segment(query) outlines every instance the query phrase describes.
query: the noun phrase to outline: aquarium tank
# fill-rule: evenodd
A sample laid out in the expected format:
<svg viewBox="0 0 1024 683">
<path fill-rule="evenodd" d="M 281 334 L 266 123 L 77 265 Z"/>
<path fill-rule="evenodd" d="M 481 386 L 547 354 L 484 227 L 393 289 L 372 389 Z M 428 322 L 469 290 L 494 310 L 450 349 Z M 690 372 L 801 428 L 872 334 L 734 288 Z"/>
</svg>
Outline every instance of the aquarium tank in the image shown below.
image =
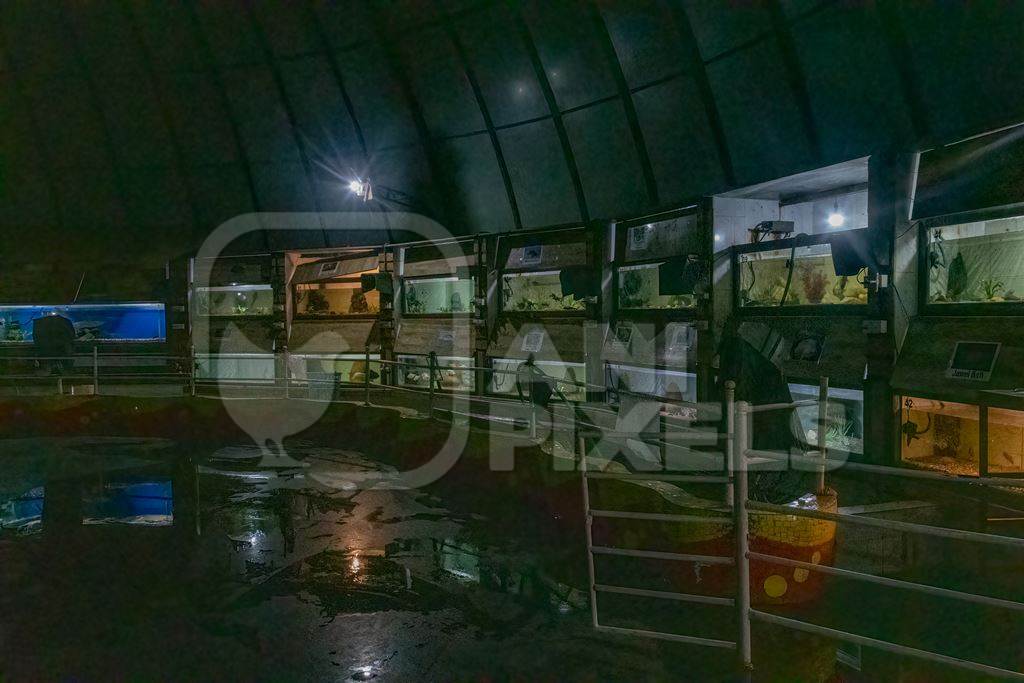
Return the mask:
<svg viewBox="0 0 1024 683">
<path fill-rule="evenodd" d="M 533 363 L 539 371 L 553 380 L 555 388 L 569 401 L 584 401 L 586 396 L 585 377 L 585 364 L 557 361 L 537 360 Z M 526 361 L 518 359 L 494 358 L 492 362 L 493 371 L 489 385 L 490 393 L 501 395 L 518 396 L 519 394 L 516 384 L 519 373 L 525 372 L 523 365 Z"/>
<path fill-rule="evenodd" d="M 77 342 L 161 342 L 166 340 L 165 304 L 149 303 L 123 303 L 119 304 L 78 304 L 47 306 L 31 305 L 0 306 L 0 343 L 33 343 L 33 321 L 46 316 L 57 315 L 67 318 L 73 324 Z"/>
<path fill-rule="evenodd" d="M 475 387 L 475 374 L 472 368 L 472 359 L 464 357 L 437 356 L 434 373 L 435 381 L 435 388 L 451 391 L 472 391 Z M 398 383 L 402 386 L 428 389 L 430 385 L 430 375 L 429 358 L 424 355 L 398 355 L 397 359 Z"/>
<path fill-rule="evenodd" d="M 857 276 L 837 276 L 833 267 L 830 244 L 823 243 L 797 247 L 795 251 L 789 248 L 740 253 L 738 257 L 740 304 L 745 307 L 836 304 L 845 305 L 867 304 L 867 290 L 863 283 L 868 272 L 863 268 Z"/>
<path fill-rule="evenodd" d="M 273 290 L 270 284 L 250 284 L 248 285 L 233 285 L 209 287 L 196 287 L 194 294 L 194 309 L 199 316 L 219 317 L 248 316 L 270 316 L 273 308 Z"/>
<path fill-rule="evenodd" d="M 507 273 L 503 275 L 502 290 L 502 306 L 504 312 L 539 312 L 584 311 L 585 303 L 571 295 L 562 296 L 559 270 L 542 272 Z"/>
<path fill-rule="evenodd" d="M 935 304 L 1020 302 L 1024 291 L 1024 216 L 953 225 L 929 229 L 927 235 L 928 301 Z"/>
<path fill-rule="evenodd" d="M 403 287 L 403 312 L 407 314 L 448 314 L 469 313 L 475 311 L 475 278 L 449 277 L 417 278 L 404 279 Z"/>
<path fill-rule="evenodd" d="M 348 282 L 337 282 L 296 285 L 294 298 L 295 316 L 301 318 L 327 318 L 348 316 L 373 315 L 380 311 L 380 293 L 377 289 L 363 293 L 359 280 Z"/>
<path fill-rule="evenodd" d="M 363 384 L 366 380 L 367 359 L 365 354 L 289 354 L 289 380 L 301 382 L 336 384 L 341 383 L 352 383 Z M 379 367 L 379 353 L 369 354 L 370 366 L 370 384 L 380 384 Z"/>
<path fill-rule="evenodd" d="M 828 403 L 826 441 L 827 448 L 850 453 L 863 454 L 864 416 L 864 405 L 863 392 L 859 390 L 828 387 Z M 795 414 L 801 439 L 812 448 L 818 444 L 818 405 L 796 407 Z M 793 401 L 817 400 L 819 393 L 819 386 L 791 383 L 789 388 Z"/>
<path fill-rule="evenodd" d="M 274 381 L 276 376 L 274 355 L 270 354 L 239 354 L 197 354 L 195 358 L 195 379 L 200 380 L 215 380 L 258 381 L 263 382 Z"/>
<path fill-rule="evenodd" d="M 620 310 L 689 309 L 696 307 L 696 298 L 693 294 L 670 295 L 661 295 L 659 288 L 659 269 L 662 263 L 651 263 L 649 264 L 623 266 L 619 267 L 617 272 L 618 306 Z"/>
<path fill-rule="evenodd" d="M 902 460 L 907 463 L 953 475 L 978 475 L 980 468 L 980 411 L 978 406 L 954 402 L 913 397 L 904 397 L 901 406 L 900 441 Z"/>
<path fill-rule="evenodd" d="M 690 372 L 657 368 L 648 368 L 609 363 L 606 367 L 606 382 L 609 392 L 618 395 L 620 401 L 623 396 L 618 392 L 628 392 L 627 396 L 651 400 L 660 398 L 675 401 L 683 401 L 697 404 L 697 390 L 696 375 Z M 672 403 L 663 403 L 660 409 L 661 415 L 688 418 L 696 416 L 696 406 L 690 407 Z"/>
</svg>

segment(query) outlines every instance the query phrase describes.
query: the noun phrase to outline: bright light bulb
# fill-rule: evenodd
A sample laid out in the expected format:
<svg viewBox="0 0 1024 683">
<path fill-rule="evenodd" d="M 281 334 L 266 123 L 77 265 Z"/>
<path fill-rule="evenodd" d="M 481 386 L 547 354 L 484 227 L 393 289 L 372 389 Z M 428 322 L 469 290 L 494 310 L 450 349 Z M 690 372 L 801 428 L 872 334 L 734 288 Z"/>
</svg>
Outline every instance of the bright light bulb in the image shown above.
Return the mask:
<svg viewBox="0 0 1024 683">
<path fill-rule="evenodd" d="M 349 189 L 354 193 L 358 195 L 362 193 L 362 188 L 363 186 L 361 181 L 357 180 L 352 180 L 349 184 Z"/>
<path fill-rule="evenodd" d="M 715 242 L 719 242 L 722 240 L 722 236 L 719 234 L 715 234 L 714 236 L 714 240 Z"/>
<path fill-rule="evenodd" d="M 845 218 L 844 215 L 838 212 L 833 212 L 828 215 L 827 221 L 830 226 L 837 228 L 843 226 L 845 222 Z"/>
</svg>

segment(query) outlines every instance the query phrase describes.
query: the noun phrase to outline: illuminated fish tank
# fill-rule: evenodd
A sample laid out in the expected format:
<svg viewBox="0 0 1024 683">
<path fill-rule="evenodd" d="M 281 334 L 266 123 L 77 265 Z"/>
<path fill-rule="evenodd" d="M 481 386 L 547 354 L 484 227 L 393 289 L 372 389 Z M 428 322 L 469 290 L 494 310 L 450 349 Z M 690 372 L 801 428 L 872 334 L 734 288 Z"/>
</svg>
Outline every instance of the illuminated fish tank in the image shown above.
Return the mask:
<svg viewBox="0 0 1024 683">
<path fill-rule="evenodd" d="M 434 371 L 435 387 L 448 391 L 471 391 L 475 389 L 475 373 L 472 369 L 472 359 L 465 357 L 437 356 L 437 365 Z M 430 374 L 429 357 L 420 355 L 398 355 L 397 359 L 399 363 L 397 381 L 400 386 L 423 388 L 430 388 Z"/>
<path fill-rule="evenodd" d="M 618 308 L 623 309 L 647 310 L 652 309 L 691 309 L 696 307 L 696 297 L 692 294 L 661 294 L 659 286 L 659 270 L 662 263 L 651 263 L 618 267 Z"/>
<path fill-rule="evenodd" d="M 1021 301 L 1024 294 L 1024 216 L 1013 217 L 933 228 L 927 231 L 927 261 L 928 303 L 951 304 L 964 303 L 991 304 Z"/>
<path fill-rule="evenodd" d="M 403 282 L 403 313 L 417 315 L 470 313 L 475 309 L 474 278 L 461 278 L 453 276 L 408 279 Z"/>
<path fill-rule="evenodd" d="M 867 290 L 863 283 L 867 274 L 864 268 L 855 276 L 839 276 L 835 272 L 829 243 L 822 243 L 796 247 L 740 252 L 737 261 L 740 305 L 744 307 L 761 307 L 834 304 L 843 305 L 865 305 L 867 301 Z"/>
<path fill-rule="evenodd" d="M 534 360 L 535 369 L 551 379 L 554 389 L 569 401 L 582 401 L 586 397 L 585 374 L 585 364 L 558 361 Z M 518 396 L 517 378 L 526 379 L 523 360 L 504 358 L 493 358 L 492 363 L 493 371 L 489 390 L 492 394 Z"/>
<path fill-rule="evenodd" d="M 585 303 L 571 295 L 563 296 L 560 279 L 560 271 L 509 273 L 504 274 L 502 285 L 502 306 L 504 312 L 540 312 L 581 311 L 585 309 Z"/>
<path fill-rule="evenodd" d="M 273 303 L 273 290 L 270 284 L 242 284 L 211 287 L 196 287 L 194 294 L 194 308 L 197 314 L 201 316 L 223 317 L 228 316 L 268 316 L 272 313 Z"/>
<path fill-rule="evenodd" d="M 380 311 L 379 292 L 375 290 L 363 293 L 359 281 L 343 281 L 296 285 L 294 294 L 295 316 L 303 318 L 327 318 L 351 316 L 366 316 L 375 314 Z"/>
<path fill-rule="evenodd" d="M 154 303 L 111 303 L 107 304 L 77 304 L 46 306 L 42 305 L 22 305 L 0 306 L 0 343 L 12 344 L 33 342 L 34 321 L 43 317 L 57 315 L 67 318 L 74 326 L 76 341 L 83 342 L 162 342 L 166 340 L 166 321 L 164 304 Z"/>
</svg>

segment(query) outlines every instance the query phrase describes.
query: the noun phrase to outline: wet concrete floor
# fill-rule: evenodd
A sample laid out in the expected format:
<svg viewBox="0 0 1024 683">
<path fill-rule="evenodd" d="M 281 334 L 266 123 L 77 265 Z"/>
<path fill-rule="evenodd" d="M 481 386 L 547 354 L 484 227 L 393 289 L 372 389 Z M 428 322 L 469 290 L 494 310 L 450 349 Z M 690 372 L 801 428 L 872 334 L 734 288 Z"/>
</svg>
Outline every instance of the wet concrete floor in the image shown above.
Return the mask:
<svg viewBox="0 0 1024 683">
<path fill-rule="evenodd" d="M 386 467 L 355 452 L 296 443 L 289 450 L 304 466 L 287 469 L 261 469 L 258 450 L 248 447 L 187 448 L 168 440 L 87 437 L 5 440 L 0 493 L 0 680 L 263 680 L 272 681 L 723 680 L 732 657 L 713 657 L 678 644 L 600 634 L 592 630 L 584 581 L 563 578 L 583 576 L 586 556 L 557 537 L 521 529 L 515 501 L 497 501 L 484 512 L 463 510 L 430 491 L 358 490 L 344 473 Z"/>
</svg>

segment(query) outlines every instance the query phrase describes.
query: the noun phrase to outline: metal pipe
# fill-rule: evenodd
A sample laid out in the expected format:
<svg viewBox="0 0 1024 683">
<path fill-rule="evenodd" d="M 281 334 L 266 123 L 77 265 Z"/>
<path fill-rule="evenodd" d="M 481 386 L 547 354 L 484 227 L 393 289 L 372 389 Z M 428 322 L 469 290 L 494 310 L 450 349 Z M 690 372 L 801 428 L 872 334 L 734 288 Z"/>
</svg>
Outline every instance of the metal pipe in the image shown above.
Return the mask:
<svg viewBox="0 0 1024 683">
<path fill-rule="evenodd" d="M 652 513 L 591 509 L 590 514 L 595 517 L 642 520 L 651 521 L 708 523 L 729 524 L 732 519 L 725 517 L 713 517 L 709 516 L 659 513 Z"/>
<path fill-rule="evenodd" d="M 817 564 L 755 552 L 748 552 L 749 559 L 763 561 L 773 564 L 804 569 L 834 576 L 867 582 L 889 587 L 916 591 L 922 593 L 1016 611 L 1024 611 L 1024 603 L 1003 599 L 906 581 L 834 567 Z"/>
<path fill-rule="evenodd" d="M 93 395 L 99 395 L 98 376 L 99 378 L 98 363 L 98 347 L 94 345 L 92 350 L 93 370 Z"/>
<path fill-rule="evenodd" d="M 731 508 L 734 504 L 734 480 L 732 476 L 734 469 L 735 447 L 733 441 L 735 429 L 735 383 L 732 379 L 725 382 L 725 416 L 726 420 L 725 441 L 725 469 L 728 480 L 725 490 L 725 505 Z"/>
<path fill-rule="evenodd" d="M 736 582 L 735 599 L 738 626 L 737 651 L 738 668 L 744 680 L 749 680 L 753 670 L 751 640 L 750 572 L 748 555 L 749 549 L 748 484 L 746 454 L 749 449 L 749 437 L 750 405 L 745 401 L 735 403 L 735 437 L 734 453 L 735 459 L 733 472 L 734 488 L 733 517 L 734 517 Z"/>
<path fill-rule="evenodd" d="M 820 496 L 825 494 L 826 490 L 825 474 L 826 474 L 827 457 L 828 406 L 828 397 L 829 379 L 826 375 L 819 378 L 818 405 L 818 418 L 817 441 L 819 456 L 821 460 L 817 474 L 817 488 L 816 493 Z"/>
<path fill-rule="evenodd" d="M 579 435 L 576 441 L 581 473 L 582 497 L 585 514 L 585 534 L 586 540 L 590 599 L 592 624 L 595 629 L 599 627 L 597 607 L 595 568 L 593 559 L 592 512 L 590 508 L 589 491 L 587 476 L 586 449 L 585 436 Z"/>
<path fill-rule="evenodd" d="M 432 350 L 428 355 L 429 377 L 429 392 L 428 415 L 429 418 L 433 418 L 434 410 L 435 386 L 436 353 Z"/>
<path fill-rule="evenodd" d="M 795 507 L 750 501 L 748 505 L 749 509 L 794 516 L 801 516 L 830 521 L 850 523 L 896 531 L 903 531 L 946 538 L 1020 548 L 1024 548 L 1024 538 L 1020 538 L 926 525 L 850 515 L 831 513 Z"/>
<path fill-rule="evenodd" d="M 736 643 L 729 641 L 677 634 L 671 634 L 638 629 L 601 625 L 597 625 L 595 630 L 616 634 L 633 635 L 674 642 L 727 649 L 732 649 L 736 647 Z"/>
<path fill-rule="evenodd" d="M 666 560 L 691 562 L 703 564 L 730 565 L 734 563 L 733 558 L 721 556 L 676 553 L 659 551 L 629 549 L 601 546 L 592 546 L 591 551 L 596 554 Z"/>
<path fill-rule="evenodd" d="M 625 473 L 601 472 L 589 472 L 586 476 L 591 479 L 610 479 L 627 481 L 631 480 L 638 481 L 668 481 L 693 483 L 719 484 L 729 481 L 729 477 L 714 475 L 691 475 L 647 473 Z"/>
<path fill-rule="evenodd" d="M 818 404 L 818 399 L 806 399 L 787 403 L 778 403 L 754 405 L 748 405 L 747 409 L 749 413 L 767 412 L 776 410 L 780 410 L 800 407 L 813 406 Z"/>
<path fill-rule="evenodd" d="M 998 677 L 1024 681 L 1024 674 L 996 667 L 960 659 L 949 656 L 851 633 L 756 610 L 750 610 L 751 616 L 760 621 L 838 640 L 842 640 L 896 654 L 914 657 L 925 660 L 949 665 L 976 672 Z"/>
<path fill-rule="evenodd" d="M 367 343 L 364 348 L 364 357 L 365 361 L 364 376 L 364 406 L 370 406 L 370 347 Z"/>
<path fill-rule="evenodd" d="M 730 598 L 654 590 L 598 584 L 595 588 L 598 592 L 612 593 L 637 596 L 713 605 L 726 606 L 734 606 L 734 601 Z"/>
</svg>

